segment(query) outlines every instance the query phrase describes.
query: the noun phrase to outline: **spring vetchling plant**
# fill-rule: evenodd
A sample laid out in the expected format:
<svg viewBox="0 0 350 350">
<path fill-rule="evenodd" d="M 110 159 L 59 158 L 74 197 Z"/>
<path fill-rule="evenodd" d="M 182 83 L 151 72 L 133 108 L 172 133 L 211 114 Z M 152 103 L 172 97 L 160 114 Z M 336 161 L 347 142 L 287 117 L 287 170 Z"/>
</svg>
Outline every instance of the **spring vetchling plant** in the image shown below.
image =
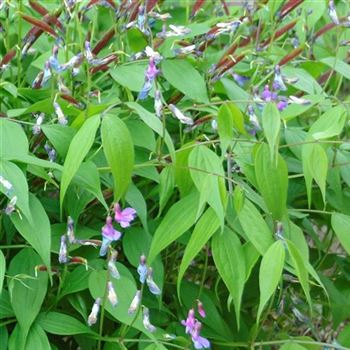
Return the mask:
<svg viewBox="0 0 350 350">
<path fill-rule="evenodd" d="M 349 139 L 350 3 L 345 0 L 207 0 L 0 0 L 0 349 L 21 350 L 80 349 L 87 350 L 221 349 L 350 350 L 350 143 Z"/>
</svg>

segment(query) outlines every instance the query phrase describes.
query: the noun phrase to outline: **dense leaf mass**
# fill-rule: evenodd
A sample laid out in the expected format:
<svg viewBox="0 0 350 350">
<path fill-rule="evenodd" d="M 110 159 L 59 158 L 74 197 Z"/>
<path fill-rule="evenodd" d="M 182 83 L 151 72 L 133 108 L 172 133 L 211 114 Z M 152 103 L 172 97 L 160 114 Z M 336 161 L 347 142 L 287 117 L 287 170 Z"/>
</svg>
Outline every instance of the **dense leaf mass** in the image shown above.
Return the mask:
<svg viewBox="0 0 350 350">
<path fill-rule="evenodd" d="M 83 350 L 228 349 L 301 350 L 350 349 L 350 132 L 349 128 L 350 30 L 350 2 L 341 0 L 21 0 L 0 0 L 0 350 Z"/>
</svg>

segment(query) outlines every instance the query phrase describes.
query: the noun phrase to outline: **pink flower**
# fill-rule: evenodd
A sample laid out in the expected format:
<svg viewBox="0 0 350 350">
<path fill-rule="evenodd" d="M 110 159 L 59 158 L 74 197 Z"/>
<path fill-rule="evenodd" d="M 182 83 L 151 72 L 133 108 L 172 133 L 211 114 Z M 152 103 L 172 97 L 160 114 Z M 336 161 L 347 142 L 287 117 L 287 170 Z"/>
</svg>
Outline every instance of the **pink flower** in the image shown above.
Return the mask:
<svg viewBox="0 0 350 350">
<path fill-rule="evenodd" d="M 136 215 L 136 210 L 132 208 L 129 207 L 124 209 L 125 210 L 121 210 L 119 203 L 116 203 L 114 206 L 114 211 L 115 215 L 114 219 L 121 225 L 121 227 L 125 228 L 130 226 L 130 222 L 134 220 Z"/>
<path fill-rule="evenodd" d="M 186 328 L 185 332 L 188 334 L 191 334 L 194 328 L 196 322 L 195 315 L 195 310 L 192 308 L 191 308 L 188 313 L 187 319 L 181 321 L 181 324 L 186 327 Z"/>
<path fill-rule="evenodd" d="M 191 335 L 194 346 L 196 349 L 209 348 L 210 348 L 210 344 L 209 340 L 201 336 L 200 337 L 200 332 L 202 325 L 199 321 L 195 321 L 195 322 Z"/>
<path fill-rule="evenodd" d="M 206 313 L 204 309 L 203 305 L 201 301 L 197 299 L 197 303 L 198 313 L 199 313 L 201 317 L 205 318 L 206 317 Z"/>
<path fill-rule="evenodd" d="M 111 243 L 120 239 L 121 235 L 120 231 L 115 230 L 112 223 L 112 217 L 108 216 L 106 220 L 106 224 L 102 227 L 102 233 L 103 239 L 100 251 L 100 256 L 105 256 L 108 248 Z"/>
</svg>

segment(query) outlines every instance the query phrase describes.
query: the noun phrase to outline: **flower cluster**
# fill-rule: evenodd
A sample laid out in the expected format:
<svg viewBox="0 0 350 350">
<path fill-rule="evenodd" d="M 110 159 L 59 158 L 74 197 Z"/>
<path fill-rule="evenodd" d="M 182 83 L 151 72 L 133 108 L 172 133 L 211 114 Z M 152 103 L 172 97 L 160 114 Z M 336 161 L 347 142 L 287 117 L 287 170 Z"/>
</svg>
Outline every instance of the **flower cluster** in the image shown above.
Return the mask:
<svg viewBox="0 0 350 350">
<path fill-rule="evenodd" d="M 210 348 L 210 344 L 209 340 L 201 336 L 200 333 L 202 327 L 202 323 L 195 318 L 195 309 L 191 308 L 188 313 L 186 320 L 182 320 L 181 323 L 185 328 L 185 333 L 190 335 L 194 346 L 196 349 L 209 348 Z M 197 299 L 197 306 L 199 315 L 204 318 L 206 317 L 206 314 L 201 301 Z"/>
</svg>

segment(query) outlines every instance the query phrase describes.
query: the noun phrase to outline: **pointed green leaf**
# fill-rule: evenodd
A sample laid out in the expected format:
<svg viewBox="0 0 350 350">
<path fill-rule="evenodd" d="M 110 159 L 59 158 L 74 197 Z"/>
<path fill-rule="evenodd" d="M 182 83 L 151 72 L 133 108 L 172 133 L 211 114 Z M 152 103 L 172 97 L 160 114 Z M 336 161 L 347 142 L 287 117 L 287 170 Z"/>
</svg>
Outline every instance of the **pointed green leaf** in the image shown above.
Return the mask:
<svg viewBox="0 0 350 350">
<path fill-rule="evenodd" d="M 338 213 L 333 213 L 331 223 L 332 223 L 332 227 L 339 240 L 343 247 L 350 256 L 350 230 L 349 232 L 350 224 L 350 216 Z"/>
<path fill-rule="evenodd" d="M 1 295 L 3 284 L 4 279 L 5 275 L 6 267 L 6 261 L 4 255 L 0 249 L 0 295 Z"/>
<path fill-rule="evenodd" d="M 0 145 L 0 158 L 7 159 L 12 159 L 13 157 L 27 155 L 29 147 L 27 138 L 25 133 L 22 127 L 18 123 L 8 120 L 4 118 L 0 118 L 0 128 L 1 132 Z"/>
<path fill-rule="evenodd" d="M 151 263 L 160 252 L 184 233 L 195 223 L 198 206 L 199 196 L 197 192 L 193 192 L 173 205 L 166 214 L 156 231 L 153 238 L 148 258 L 148 262 Z"/>
<path fill-rule="evenodd" d="M 259 145 L 259 147 L 255 157 L 255 172 L 259 190 L 263 197 L 269 211 L 270 211 L 274 220 L 281 220 L 287 209 L 286 205 L 287 203 L 288 175 L 288 171 L 287 166 L 283 158 L 277 153 L 277 160 L 272 160 L 270 150 L 266 144 Z"/>
<path fill-rule="evenodd" d="M 264 108 L 262 118 L 262 122 L 264 133 L 270 148 L 271 155 L 274 159 L 275 152 L 276 153 L 279 142 L 279 136 L 281 124 L 280 114 L 276 106 L 276 104 L 271 102 L 267 104 Z"/>
<path fill-rule="evenodd" d="M 177 89 L 188 97 L 201 102 L 208 103 L 208 98 L 207 91 L 205 82 L 202 76 L 198 72 L 188 61 L 181 59 L 167 59 L 162 62 L 161 68 L 164 78 L 172 85 Z"/>
<path fill-rule="evenodd" d="M 68 152 L 66 157 L 62 174 L 60 193 L 60 207 L 62 211 L 63 202 L 66 192 L 71 181 L 78 170 L 85 157 L 89 151 L 95 139 L 95 135 L 100 123 L 100 116 L 95 116 L 86 120 L 82 127 L 79 130 L 72 140 L 69 146 Z"/>
<path fill-rule="evenodd" d="M 200 251 L 213 234 L 218 230 L 219 226 L 219 221 L 213 209 L 209 207 L 199 220 L 196 225 L 191 235 L 191 237 L 187 245 L 180 265 L 178 278 L 177 283 L 177 292 L 180 300 L 180 291 L 181 281 L 187 268 L 195 257 Z"/>
<path fill-rule="evenodd" d="M 214 236 L 212 242 L 212 252 L 216 268 L 217 268 L 219 273 L 228 289 L 232 297 L 235 308 L 237 324 L 239 329 L 240 321 L 240 315 L 241 301 L 246 278 L 246 267 L 244 251 L 239 239 L 235 233 L 225 227 L 223 233 L 217 232 Z"/>
<path fill-rule="evenodd" d="M 263 310 L 265 306 L 275 291 L 281 278 L 284 265 L 285 257 L 285 248 L 282 241 L 277 241 L 271 245 L 267 251 L 263 256 L 260 267 L 259 276 L 260 299 L 258 311 L 257 316 L 257 323 L 259 323 L 260 317 Z"/>
<path fill-rule="evenodd" d="M 51 232 L 49 219 L 40 201 L 31 193 L 29 197 L 29 202 L 31 213 L 32 220 L 30 221 L 24 217 L 20 217 L 18 213 L 14 213 L 10 216 L 11 220 L 18 231 L 27 241 L 38 253 L 42 260 L 41 264 L 44 263 L 50 269 L 50 260 L 51 238 Z"/>
<path fill-rule="evenodd" d="M 256 208 L 248 199 L 245 199 L 244 205 L 241 210 L 238 214 L 239 221 L 243 229 L 245 234 L 250 242 L 251 242 L 261 255 L 263 256 L 273 242 L 272 233 L 259 211 Z"/>
<path fill-rule="evenodd" d="M 48 337 L 47 336 L 42 327 L 41 327 L 36 323 L 34 323 L 30 329 L 27 339 L 26 343 L 25 350 L 51 350 L 51 348 Z"/>
<path fill-rule="evenodd" d="M 117 201 L 124 195 L 131 181 L 131 176 L 134 164 L 134 148 L 130 132 L 122 120 L 117 116 L 109 114 L 103 117 L 101 129 L 102 143 L 104 152 L 114 178 L 114 199 Z"/>
</svg>

